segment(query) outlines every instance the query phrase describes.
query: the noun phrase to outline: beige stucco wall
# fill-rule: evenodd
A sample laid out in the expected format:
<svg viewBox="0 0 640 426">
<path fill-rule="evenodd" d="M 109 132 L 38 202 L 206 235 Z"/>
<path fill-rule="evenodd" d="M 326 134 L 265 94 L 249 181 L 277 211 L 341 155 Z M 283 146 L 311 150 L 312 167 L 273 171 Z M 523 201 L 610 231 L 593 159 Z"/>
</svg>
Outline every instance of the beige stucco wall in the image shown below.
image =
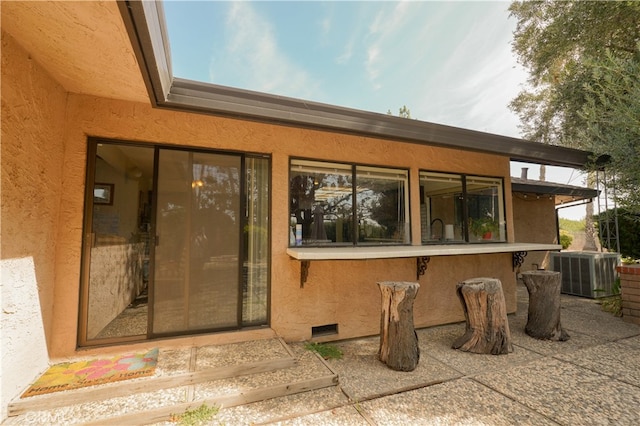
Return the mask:
<svg viewBox="0 0 640 426">
<path fill-rule="evenodd" d="M 513 199 L 513 210 L 516 241 L 519 242 L 553 244 L 558 244 L 556 216 L 555 211 L 555 203 L 554 199 L 547 196 L 542 196 L 538 198 L 530 195 L 525 198 L 523 194 L 514 194 Z M 529 252 L 525 258 L 524 262 L 521 267 L 521 271 L 536 269 L 536 264 L 538 268 L 549 269 L 549 252 Z"/>
<path fill-rule="evenodd" d="M 1 210 L 0 253 L 2 308 L 0 313 L 1 355 L 0 381 L 2 385 L 0 405 L 3 419 L 8 400 L 32 381 L 49 364 L 45 338 L 51 343 L 54 311 L 53 305 L 60 202 L 62 187 L 66 92 L 9 36 L 2 32 L 1 98 L 2 102 L 1 123 Z"/>
<path fill-rule="evenodd" d="M 474 153 L 462 153 L 447 149 L 414 145 L 355 136 L 226 119 L 200 114 L 190 114 L 154 109 L 147 105 L 75 95 L 70 95 L 65 182 L 68 186 L 63 201 L 66 208 L 62 213 L 60 224 L 68 238 L 60 247 L 60 255 L 68 261 L 60 265 L 57 295 L 56 306 L 63 312 L 77 312 L 77 298 L 65 296 L 78 294 L 80 246 L 83 203 L 84 169 L 87 135 L 136 141 L 195 146 L 215 149 L 260 152 L 272 155 L 272 228 L 271 327 L 290 341 L 311 338 L 311 327 L 337 323 L 340 334 L 333 338 L 346 338 L 376 333 L 379 325 L 379 292 L 375 283 L 381 280 L 415 280 L 415 259 L 329 262 L 312 262 L 308 283 L 301 290 L 299 282 L 300 263 L 289 258 L 285 252 L 288 242 L 288 162 L 290 156 L 395 166 L 410 169 L 411 182 L 417 182 L 419 168 L 487 175 L 509 176 L 509 159 L 490 155 Z M 427 273 L 421 280 L 423 288 L 416 304 L 416 324 L 420 326 L 462 320 L 463 316 L 453 289 L 457 281 L 479 275 L 498 276 L 503 279 L 510 311 L 515 310 L 514 281 L 511 272 L 511 254 L 491 256 L 471 256 L 431 259 Z M 73 349 L 71 336 L 75 336 L 76 317 L 72 315 L 56 316 L 55 330 L 60 333 L 54 340 L 52 348 L 55 353 L 66 353 Z M 419 241 L 419 220 L 418 203 L 412 204 L 413 240 Z M 411 185 L 412 199 L 419 200 L 418 185 Z M 510 196 L 507 190 L 507 209 L 511 209 Z"/>
<path fill-rule="evenodd" d="M 266 153 L 272 155 L 272 222 L 271 327 L 288 340 L 308 339 L 311 335 L 311 327 L 337 323 L 339 332 L 334 338 L 345 338 L 378 333 L 380 296 L 376 282 L 383 280 L 416 280 L 415 259 L 312 262 L 307 283 L 300 289 L 299 277 L 300 263 L 289 258 L 285 252 L 288 242 L 288 163 L 290 156 L 410 168 L 412 240 L 420 241 L 418 170 L 424 169 L 505 177 L 508 232 L 512 241 L 511 201 L 508 158 L 490 155 L 319 131 L 156 109 L 147 104 L 68 94 L 65 118 L 60 116 L 60 123 L 65 123 L 64 144 L 43 138 L 27 146 L 32 165 L 51 161 L 58 169 L 50 171 L 52 180 L 58 184 L 50 189 L 57 208 L 33 214 L 40 224 L 40 215 L 51 222 L 51 235 L 57 237 L 45 249 L 55 248 L 55 261 L 50 253 L 45 263 L 52 272 L 44 282 L 47 304 L 53 300 L 54 311 L 45 316 L 50 354 L 56 357 L 73 353 L 76 349 L 87 136 L 92 136 L 140 142 L 171 144 L 216 149 Z M 421 288 L 415 306 L 415 322 L 418 327 L 463 320 L 463 315 L 454 291 L 456 282 L 475 276 L 494 276 L 502 279 L 509 312 L 515 311 L 515 278 L 511 270 L 511 254 L 481 256 L 432 257 L 425 276 L 420 277 Z M 10 57 L 26 63 L 26 51 L 12 51 Z M 26 205 L 30 201 L 17 191 L 10 195 Z M 41 122 L 42 127 L 33 131 L 51 136 L 49 126 Z M 19 172 L 26 181 L 32 170 L 24 169 Z M 17 237 L 14 232 L 8 244 L 13 244 Z M 59 207 L 59 216 L 48 218 Z M 56 153 L 47 153 L 51 143 Z M 64 111 L 64 105 L 58 105 L 57 111 Z M 35 241 L 38 250 L 46 250 Z M 30 181 L 31 188 L 39 184 Z M 20 101 L 11 97 L 10 102 Z"/>
</svg>

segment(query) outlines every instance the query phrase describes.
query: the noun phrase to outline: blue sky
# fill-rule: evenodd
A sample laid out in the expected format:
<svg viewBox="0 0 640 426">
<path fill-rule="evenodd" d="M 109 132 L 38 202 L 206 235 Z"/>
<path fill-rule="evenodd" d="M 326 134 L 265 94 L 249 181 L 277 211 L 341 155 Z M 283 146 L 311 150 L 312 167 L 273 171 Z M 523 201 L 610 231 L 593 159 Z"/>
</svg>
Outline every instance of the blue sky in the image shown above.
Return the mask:
<svg viewBox="0 0 640 426">
<path fill-rule="evenodd" d="M 518 63 L 511 50 L 512 35 L 516 22 L 509 14 L 507 1 L 219 1 L 182 1 L 166 0 L 164 5 L 171 48 L 173 76 L 382 113 L 391 110 L 395 115 L 404 104 L 410 109 L 412 117 L 421 120 L 510 136 L 520 137 L 517 116 L 508 109 L 508 104 L 526 83 L 527 73 Z M 583 186 L 583 179 L 569 170 L 552 168 L 547 170 L 547 180 Z M 529 165 L 529 178 L 537 178 L 537 166 Z M 512 174 L 519 177 L 521 164 L 513 164 Z M 564 209 L 562 215 L 581 216 Z"/>
</svg>

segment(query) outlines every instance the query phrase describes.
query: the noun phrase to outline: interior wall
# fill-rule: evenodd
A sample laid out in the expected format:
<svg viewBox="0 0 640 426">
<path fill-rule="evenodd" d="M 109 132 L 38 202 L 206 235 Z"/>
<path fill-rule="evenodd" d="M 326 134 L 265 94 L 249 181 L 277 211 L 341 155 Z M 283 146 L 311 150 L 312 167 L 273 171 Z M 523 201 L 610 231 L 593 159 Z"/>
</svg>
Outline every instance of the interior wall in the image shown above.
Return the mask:
<svg viewBox="0 0 640 426">
<path fill-rule="evenodd" d="M 4 416 L 8 400 L 25 388 L 48 364 L 46 340 L 51 341 L 54 310 L 53 305 L 55 288 L 56 250 L 58 239 L 58 224 L 63 173 L 65 109 L 66 93 L 28 53 L 10 36 L 3 31 L 1 37 L 1 98 L 2 102 L 1 125 L 1 223 L 0 262 L 2 270 L 2 311 L 0 315 L 0 327 L 2 335 L 0 380 L 2 388 L 0 405 Z"/>
</svg>

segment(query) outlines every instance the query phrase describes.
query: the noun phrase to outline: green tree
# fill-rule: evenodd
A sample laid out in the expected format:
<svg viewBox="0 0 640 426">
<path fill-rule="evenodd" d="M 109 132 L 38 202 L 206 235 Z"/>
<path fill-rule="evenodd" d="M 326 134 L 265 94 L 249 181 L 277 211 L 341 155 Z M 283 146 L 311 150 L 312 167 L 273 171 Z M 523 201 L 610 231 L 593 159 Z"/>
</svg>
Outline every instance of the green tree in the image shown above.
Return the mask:
<svg viewBox="0 0 640 426">
<path fill-rule="evenodd" d="M 630 167 L 618 168 L 619 163 L 615 158 L 620 154 L 612 149 L 612 135 L 603 133 L 603 124 L 596 118 L 606 112 L 618 115 L 624 108 L 609 111 L 607 103 L 602 101 L 603 89 L 608 83 L 602 67 L 613 62 L 627 66 L 638 59 L 637 46 L 640 39 L 640 2 L 628 1 L 599 2 L 595 1 L 516 1 L 510 5 L 510 13 L 518 19 L 512 47 L 522 65 L 530 71 L 529 87 L 524 90 L 511 102 L 510 107 L 520 118 L 522 132 L 526 138 L 546 143 L 592 150 L 596 155 L 607 153 L 614 159 L 608 167 L 608 173 L 623 182 L 623 174 L 636 169 Z M 587 249 L 595 248 L 592 204 L 588 204 L 586 217 Z M 627 157 L 639 162 L 637 154 Z M 631 175 L 629 181 L 637 181 L 637 175 Z M 627 190 L 619 195 L 629 195 Z M 624 103 L 630 99 L 619 99 Z"/>
<path fill-rule="evenodd" d="M 640 215 L 621 207 L 617 212 L 618 220 L 617 224 L 619 233 L 620 255 L 634 259 L 640 259 Z M 616 226 L 615 222 L 612 220 L 613 216 L 610 211 L 608 215 L 603 213 L 603 218 L 595 217 L 602 227 L 608 226 L 612 228 Z M 603 247 L 614 250 L 617 247 L 608 247 L 608 242 L 602 239 L 600 241 Z M 606 221 L 607 217 L 610 221 L 607 225 Z"/>
<path fill-rule="evenodd" d="M 586 100 L 580 111 L 580 116 L 585 120 L 584 139 L 590 145 L 586 146 L 597 154 L 606 154 L 612 157 L 607 167 L 608 171 L 614 173 L 617 202 L 631 212 L 640 213 L 640 193 L 637 189 L 640 185 L 640 51 L 639 48 L 631 58 L 619 58 L 609 52 L 605 60 L 593 65 L 593 77 L 591 82 L 585 86 Z"/>
<path fill-rule="evenodd" d="M 640 38 L 640 2 L 628 1 L 602 2 L 592 1 L 517 1 L 510 5 L 510 14 L 518 19 L 512 46 L 521 63 L 530 72 L 529 87 L 521 92 L 509 105 L 520 117 L 522 130 L 526 138 L 546 143 L 581 148 L 591 148 L 591 144 L 585 141 L 583 129 L 586 121 L 580 112 L 587 101 L 585 86 L 593 82 L 593 70 L 596 65 L 606 60 L 609 54 L 622 59 L 634 58 Z"/>
<path fill-rule="evenodd" d="M 402 118 L 408 118 L 408 119 L 412 118 L 411 115 L 410 109 L 405 105 L 403 105 L 403 106 L 399 108 L 398 116 Z M 393 115 L 393 114 L 390 109 L 387 111 L 387 115 Z"/>
</svg>

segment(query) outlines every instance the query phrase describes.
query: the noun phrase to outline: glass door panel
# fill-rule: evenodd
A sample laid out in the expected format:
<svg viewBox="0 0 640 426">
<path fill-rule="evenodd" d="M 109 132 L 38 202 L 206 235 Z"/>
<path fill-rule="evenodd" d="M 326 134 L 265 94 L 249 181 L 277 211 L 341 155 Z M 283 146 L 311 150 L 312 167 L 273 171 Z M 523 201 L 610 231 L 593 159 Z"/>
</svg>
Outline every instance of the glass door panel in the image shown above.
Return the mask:
<svg viewBox="0 0 640 426">
<path fill-rule="evenodd" d="M 149 235 L 151 219 L 151 196 L 154 152 L 153 148 L 128 145 L 99 143 L 91 146 L 95 148 L 94 174 L 90 177 L 89 186 L 93 192 L 87 201 L 88 222 L 88 239 L 85 246 L 85 257 L 90 259 L 85 265 L 87 278 L 83 301 L 86 318 L 81 343 L 91 340 L 112 340 L 147 334 L 148 316 L 147 304 L 149 281 Z"/>
<path fill-rule="evenodd" d="M 154 284 L 152 296 L 153 309 L 152 334 L 169 334 L 210 329 L 233 328 L 239 326 L 240 274 L 239 252 L 241 218 L 240 211 L 241 179 L 241 156 L 160 149 L 158 158 Z"/>
<path fill-rule="evenodd" d="M 246 196 L 246 225 L 243 231 L 244 243 L 243 288 L 243 325 L 254 325 L 267 323 L 269 264 L 269 193 L 268 189 L 269 175 L 269 160 L 265 158 L 259 158 L 247 157 L 246 162 L 245 180 Z"/>
</svg>

